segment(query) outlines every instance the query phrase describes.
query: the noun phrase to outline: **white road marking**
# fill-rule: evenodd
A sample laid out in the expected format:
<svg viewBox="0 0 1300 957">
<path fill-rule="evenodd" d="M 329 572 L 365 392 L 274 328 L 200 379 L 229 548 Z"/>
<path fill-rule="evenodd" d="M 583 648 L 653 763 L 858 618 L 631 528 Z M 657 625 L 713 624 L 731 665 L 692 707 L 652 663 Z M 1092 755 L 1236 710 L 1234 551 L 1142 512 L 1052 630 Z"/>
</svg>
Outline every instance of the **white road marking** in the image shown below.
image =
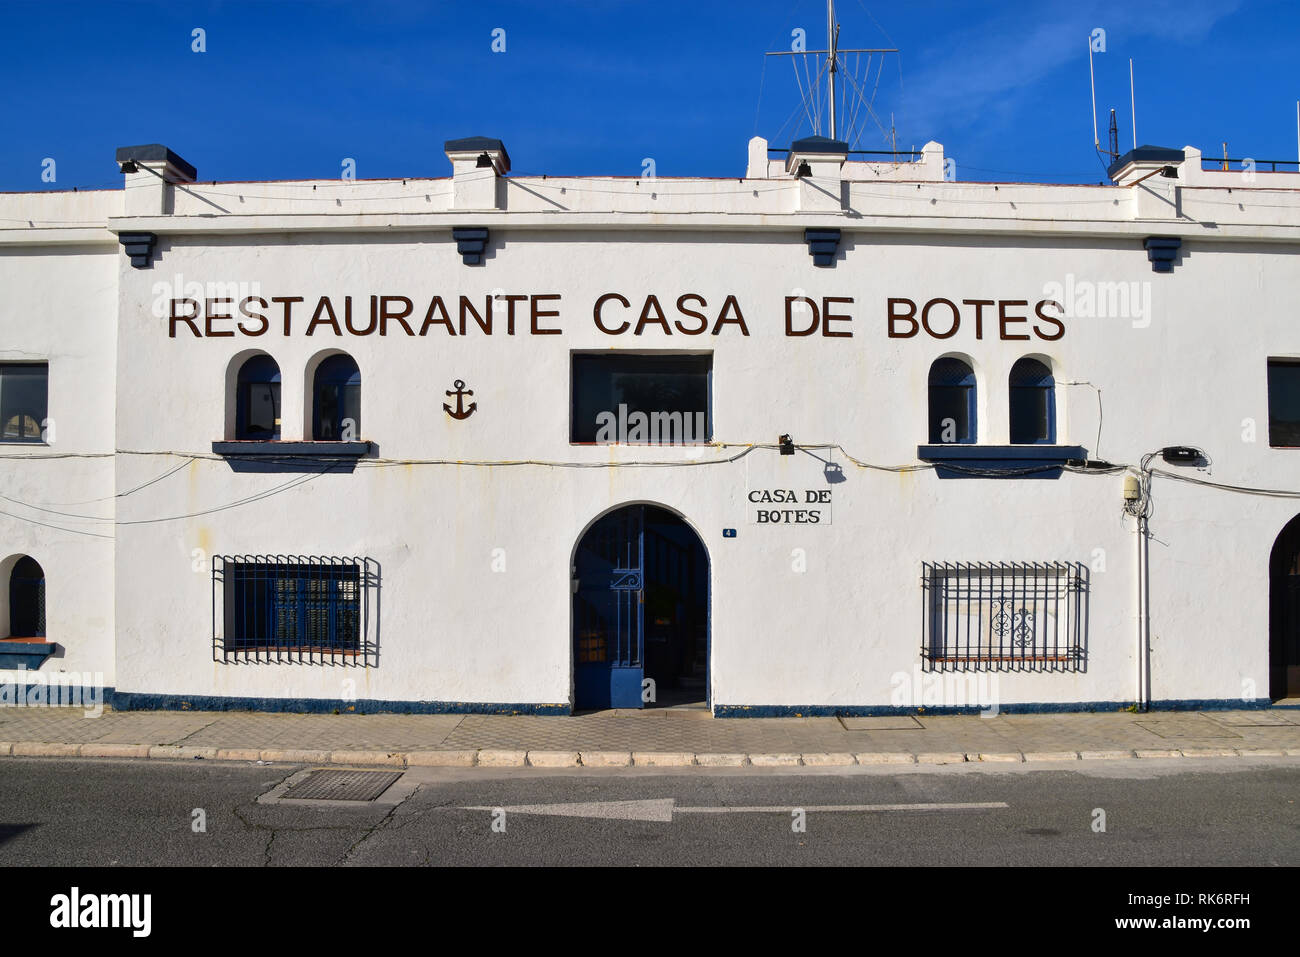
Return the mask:
<svg viewBox="0 0 1300 957">
<path fill-rule="evenodd" d="M 674 814 L 791 813 L 796 807 L 808 813 L 859 813 L 909 811 L 954 811 L 1004 809 L 1010 806 L 1005 802 L 879 804 L 855 805 L 721 806 L 677 806 L 674 798 L 661 799 L 522 805 L 499 807 L 506 813 L 639 821 L 671 822 Z M 489 806 L 466 806 L 459 809 L 492 812 L 499 808 Z"/>
<path fill-rule="evenodd" d="M 901 804 L 849 805 L 806 805 L 797 807 L 806 812 L 879 812 L 902 811 L 942 811 L 1000 809 L 1010 807 L 1006 802 L 981 802 L 979 803 L 923 803 Z M 675 813 L 773 813 L 778 812 L 789 813 L 797 806 L 752 806 L 706 807 L 684 806 L 674 808 Z"/>
</svg>

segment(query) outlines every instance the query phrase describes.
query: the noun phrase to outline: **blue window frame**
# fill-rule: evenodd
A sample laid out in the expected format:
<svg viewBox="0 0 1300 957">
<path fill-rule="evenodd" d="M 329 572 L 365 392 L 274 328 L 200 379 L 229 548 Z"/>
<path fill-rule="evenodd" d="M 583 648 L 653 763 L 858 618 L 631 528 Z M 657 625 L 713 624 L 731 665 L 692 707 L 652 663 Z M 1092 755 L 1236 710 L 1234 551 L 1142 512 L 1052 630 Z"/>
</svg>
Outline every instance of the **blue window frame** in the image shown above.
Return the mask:
<svg viewBox="0 0 1300 957">
<path fill-rule="evenodd" d="M 1009 378 L 1010 444 L 1056 444 L 1056 425 L 1054 380 L 1050 367 L 1042 361 L 1031 358 L 1022 358 L 1013 365 Z"/>
<path fill-rule="evenodd" d="M 233 601 L 227 612 L 229 619 L 228 650 L 236 652 L 265 651 L 318 652 L 322 654 L 361 651 L 361 584 L 360 565 L 352 563 L 305 564 L 283 563 L 231 562 L 223 571 Z"/>
<path fill-rule="evenodd" d="M 47 418 L 48 386 L 48 365 L 44 363 L 0 363 L 0 441 L 13 442 L 42 443 L 42 426 Z"/>
<path fill-rule="evenodd" d="M 929 375 L 929 441 L 934 444 L 972 444 L 976 442 L 977 431 L 976 414 L 976 385 L 974 373 L 970 366 L 961 359 L 946 357 L 937 360 L 932 364 Z"/>
<path fill-rule="evenodd" d="M 270 356 L 260 355 L 249 359 L 242 365 L 238 374 L 236 404 L 236 438 L 242 440 L 279 440 L 281 433 L 281 377 L 278 365 Z"/>
<path fill-rule="evenodd" d="M 41 638 L 46 636 L 45 602 L 45 578 L 43 570 L 38 562 L 29 556 L 23 556 L 16 563 L 11 573 L 9 588 L 10 612 L 10 637 Z"/>
<path fill-rule="evenodd" d="M 348 355 L 334 355 L 322 361 L 314 374 L 313 439 L 320 441 L 358 440 L 361 435 L 360 404 L 361 396 L 361 376 L 356 362 Z"/>
</svg>

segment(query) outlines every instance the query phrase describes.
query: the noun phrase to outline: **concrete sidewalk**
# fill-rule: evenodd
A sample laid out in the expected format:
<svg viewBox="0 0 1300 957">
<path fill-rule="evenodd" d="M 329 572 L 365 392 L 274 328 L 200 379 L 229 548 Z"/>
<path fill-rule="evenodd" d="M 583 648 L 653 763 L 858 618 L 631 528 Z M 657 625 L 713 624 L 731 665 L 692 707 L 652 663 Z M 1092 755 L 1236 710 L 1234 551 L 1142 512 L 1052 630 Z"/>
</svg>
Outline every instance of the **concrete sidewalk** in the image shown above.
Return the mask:
<svg viewBox="0 0 1300 957">
<path fill-rule="evenodd" d="M 684 709 L 597 713 L 568 717 L 473 715 L 336 715 L 241 712 L 107 711 L 93 718 L 78 708 L 0 708 L 0 756 L 112 757 L 222 760 L 361 765 L 486 767 L 767 766 L 823 766 L 896 763 L 1024 762 L 1126 758 L 1300 757 L 1300 709 L 1133 713 L 1125 712 L 982 716 L 921 716 L 715 719 L 706 710 Z"/>
</svg>

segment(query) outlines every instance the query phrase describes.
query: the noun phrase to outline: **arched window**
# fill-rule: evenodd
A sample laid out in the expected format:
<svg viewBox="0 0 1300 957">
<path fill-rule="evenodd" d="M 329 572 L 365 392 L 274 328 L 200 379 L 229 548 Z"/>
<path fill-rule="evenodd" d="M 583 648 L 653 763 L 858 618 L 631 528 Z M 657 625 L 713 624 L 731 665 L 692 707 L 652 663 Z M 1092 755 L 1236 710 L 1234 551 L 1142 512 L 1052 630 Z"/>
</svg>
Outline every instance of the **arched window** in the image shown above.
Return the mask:
<svg viewBox="0 0 1300 957">
<path fill-rule="evenodd" d="M 976 396 L 975 377 L 970 365 L 960 359 L 949 357 L 935 360 L 929 374 L 929 441 L 933 444 L 947 444 L 954 443 L 971 444 L 976 442 Z"/>
<path fill-rule="evenodd" d="M 236 438 L 243 440 L 279 440 L 281 433 L 281 377 L 278 365 L 270 356 L 258 355 L 248 359 L 240 368 L 237 384 L 236 411 L 237 421 Z"/>
<path fill-rule="evenodd" d="M 313 439 L 320 441 L 355 441 L 361 438 L 360 406 L 361 378 L 357 363 L 348 355 L 334 355 L 322 361 L 314 374 Z"/>
<path fill-rule="evenodd" d="M 1056 438 L 1054 379 L 1050 367 L 1039 359 L 1023 358 L 1014 363 L 1009 378 L 1010 414 L 1010 443 L 1015 444 L 1055 444 Z"/>
<path fill-rule="evenodd" d="M 45 578 L 41 567 L 31 556 L 22 556 L 15 565 L 11 573 L 9 588 L 10 612 L 10 636 L 27 638 L 44 637 L 46 632 L 45 623 Z"/>
</svg>

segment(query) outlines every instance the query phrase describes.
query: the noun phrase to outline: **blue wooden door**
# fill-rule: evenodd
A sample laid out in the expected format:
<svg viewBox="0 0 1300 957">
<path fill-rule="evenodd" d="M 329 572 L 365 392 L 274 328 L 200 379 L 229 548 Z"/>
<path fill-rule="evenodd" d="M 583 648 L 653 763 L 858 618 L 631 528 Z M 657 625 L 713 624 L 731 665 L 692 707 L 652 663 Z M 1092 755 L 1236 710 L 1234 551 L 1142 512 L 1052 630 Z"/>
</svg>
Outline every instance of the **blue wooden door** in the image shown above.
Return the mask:
<svg viewBox="0 0 1300 957">
<path fill-rule="evenodd" d="M 590 528 L 579 544 L 576 557 L 577 586 L 574 597 L 575 710 L 643 707 L 642 684 L 644 673 L 644 506 L 629 506 L 602 518 Z"/>
</svg>

